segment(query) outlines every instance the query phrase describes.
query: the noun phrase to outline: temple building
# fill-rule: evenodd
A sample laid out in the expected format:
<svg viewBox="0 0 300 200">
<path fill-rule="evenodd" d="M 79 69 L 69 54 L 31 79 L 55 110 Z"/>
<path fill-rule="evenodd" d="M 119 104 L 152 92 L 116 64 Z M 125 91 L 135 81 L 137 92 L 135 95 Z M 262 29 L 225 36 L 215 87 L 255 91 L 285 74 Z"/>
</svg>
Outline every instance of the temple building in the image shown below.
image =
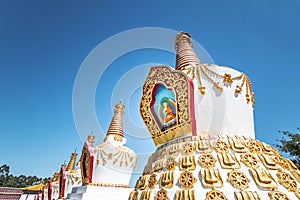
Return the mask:
<svg viewBox="0 0 300 200">
<path fill-rule="evenodd" d="M 129 200 L 171 200 L 259 200 L 263 199 L 276 200 L 293 200 L 300 199 L 300 192 L 299 188 L 300 174 L 299 169 L 289 160 L 282 157 L 278 151 L 269 145 L 255 139 L 253 114 L 254 94 L 250 80 L 246 74 L 225 66 L 201 63 L 194 51 L 191 37 L 188 33 L 182 32 L 175 37 L 176 63 L 175 69 L 169 66 L 162 65 L 151 67 L 148 76 L 145 81 L 140 106 L 140 112 L 144 122 L 148 129 L 157 148 L 149 159 L 142 175 L 136 183 L 135 190 L 130 193 Z"/>
</svg>

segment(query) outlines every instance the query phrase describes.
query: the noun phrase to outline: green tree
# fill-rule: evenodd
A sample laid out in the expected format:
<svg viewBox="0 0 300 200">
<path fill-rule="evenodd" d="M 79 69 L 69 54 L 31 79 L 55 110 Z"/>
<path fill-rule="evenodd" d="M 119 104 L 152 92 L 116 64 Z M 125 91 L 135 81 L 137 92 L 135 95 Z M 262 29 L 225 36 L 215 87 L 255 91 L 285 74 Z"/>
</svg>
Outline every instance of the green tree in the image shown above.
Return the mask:
<svg viewBox="0 0 300 200">
<path fill-rule="evenodd" d="M 10 173 L 10 168 L 8 165 L 4 164 L 5 165 L 0 166 L 0 187 L 11 187 L 22 188 L 34 185 L 41 183 L 45 184 L 50 178 L 44 178 L 46 179 L 39 178 L 36 176 L 24 176 L 26 175 L 15 176 L 11 174 Z"/>
<path fill-rule="evenodd" d="M 283 134 L 283 136 L 282 138 L 277 140 L 279 143 L 275 145 L 279 150 L 285 153 L 289 154 L 289 159 L 293 161 L 298 168 L 300 169 L 300 132 L 299 134 L 300 128 L 297 128 L 297 132 L 299 133 L 294 133 L 287 131 L 278 131 Z"/>
</svg>

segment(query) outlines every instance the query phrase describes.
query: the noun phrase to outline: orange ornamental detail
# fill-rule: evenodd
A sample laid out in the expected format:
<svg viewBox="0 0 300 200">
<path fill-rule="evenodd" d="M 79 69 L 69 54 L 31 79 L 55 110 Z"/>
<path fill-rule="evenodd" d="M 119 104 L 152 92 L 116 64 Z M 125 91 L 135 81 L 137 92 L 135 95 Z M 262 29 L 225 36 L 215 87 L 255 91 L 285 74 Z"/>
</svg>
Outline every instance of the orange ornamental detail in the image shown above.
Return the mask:
<svg viewBox="0 0 300 200">
<path fill-rule="evenodd" d="M 190 135 L 192 135 L 192 130 L 196 130 L 191 126 L 195 126 L 194 119 L 191 108 L 193 108 L 191 98 L 192 92 L 190 82 L 186 74 L 180 71 L 171 68 L 167 66 L 156 66 L 151 68 L 143 87 L 143 93 L 140 105 L 140 111 L 142 118 L 150 133 L 155 144 L 158 145 L 163 144 L 175 138 Z"/>
</svg>

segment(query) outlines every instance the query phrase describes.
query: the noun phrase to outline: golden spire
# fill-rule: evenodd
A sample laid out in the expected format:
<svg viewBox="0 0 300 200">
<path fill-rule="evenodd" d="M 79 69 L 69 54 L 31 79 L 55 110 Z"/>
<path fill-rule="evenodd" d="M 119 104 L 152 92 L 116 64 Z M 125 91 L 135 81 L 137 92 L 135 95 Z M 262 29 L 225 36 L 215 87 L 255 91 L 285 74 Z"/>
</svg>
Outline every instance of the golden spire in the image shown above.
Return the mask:
<svg viewBox="0 0 300 200">
<path fill-rule="evenodd" d="M 176 68 L 177 70 L 181 70 L 190 65 L 190 64 L 195 65 L 200 65 L 201 63 L 197 56 L 193 50 L 193 45 L 190 34 L 186 32 L 179 32 L 181 33 L 177 34 L 174 40 L 176 53 Z"/>
<path fill-rule="evenodd" d="M 95 136 L 93 134 L 93 130 L 90 135 L 88 135 L 87 141 L 92 144 L 92 147 L 94 142 Z"/>
<path fill-rule="evenodd" d="M 106 136 L 113 134 L 114 135 L 118 135 L 124 137 L 123 128 L 123 118 L 122 116 L 124 113 L 125 106 L 122 104 L 122 100 L 120 100 L 120 103 L 115 105 L 114 114 L 114 115 L 109 128 Z"/>
<path fill-rule="evenodd" d="M 70 160 L 67 166 L 66 171 L 70 171 L 75 169 L 76 157 L 77 157 L 76 148 L 73 154 L 72 152 L 72 156 L 71 154 Z"/>
</svg>

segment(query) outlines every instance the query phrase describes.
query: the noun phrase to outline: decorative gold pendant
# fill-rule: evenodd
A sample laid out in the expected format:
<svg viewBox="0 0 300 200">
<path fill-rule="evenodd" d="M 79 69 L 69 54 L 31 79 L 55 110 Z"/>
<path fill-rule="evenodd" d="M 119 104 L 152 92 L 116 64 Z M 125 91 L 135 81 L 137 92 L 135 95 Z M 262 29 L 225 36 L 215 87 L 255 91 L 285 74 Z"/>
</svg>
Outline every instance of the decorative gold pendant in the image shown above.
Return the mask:
<svg viewBox="0 0 300 200">
<path fill-rule="evenodd" d="M 278 167 L 276 163 L 273 158 L 270 155 L 260 154 L 258 156 L 266 168 L 270 170 L 274 170 L 278 169 Z"/>
<path fill-rule="evenodd" d="M 147 182 L 149 178 L 149 175 L 144 175 L 140 177 L 137 182 L 135 188 L 140 190 L 144 190 L 146 188 Z"/>
<path fill-rule="evenodd" d="M 240 171 L 234 170 L 228 173 L 228 177 L 227 179 L 233 186 L 233 187 L 237 188 L 241 190 L 244 190 L 250 186 L 248 184 L 250 181 L 244 173 Z"/>
<path fill-rule="evenodd" d="M 213 191 L 209 191 L 206 195 L 206 199 L 204 200 L 227 200 L 226 196 L 220 191 L 216 190 L 211 190 Z"/>
<path fill-rule="evenodd" d="M 143 190 L 140 197 L 140 200 L 148 200 L 152 199 L 152 190 Z"/>
<path fill-rule="evenodd" d="M 165 172 L 161 174 L 160 179 L 160 184 L 161 188 L 172 188 L 174 184 L 174 172 L 172 171 L 167 171 L 169 172 Z"/>
<path fill-rule="evenodd" d="M 163 170 L 164 164 L 164 159 L 161 159 L 157 161 L 154 163 L 153 171 L 156 172 L 161 172 Z"/>
<path fill-rule="evenodd" d="M 180 170 L 186 170 L 190 171 L 191 170 L 195 170 L 196 168 L 195 156 L 193 155 L 189 155 L 187 156 L 181 157 L 180 160 Z"/>
<path fill-rule="evenodd" d="M 261 154 L 262 152 L 262 148 L 259 143 L 258 141 L 253 139 L 253 140 L 250 141 L 247 145 L 250 152 L 256 154 Z"/>
<path fill-rule="evenodd" d="M 236 169 L 241 167 L 240 164 L 236 158 L 234 154 L 228 153 L 221 153 L 223 154 L 218 154 L 218 156 L 220 163 L 222 167 L 222 168 L 227 169 Z"/>
<path fill-rule="evenodd" d="M 236 138 L 231 138 L 229 141 L 232 149 L 236 152 L 238 153 L 242 153 L 247 151 L 246 147 L 240 139 Z"/>
<path fill-rule="evenodd" d="M 284 186 L 284 187 L 290 191 L 295 192 L 297 191 L 297 181 L 294 177 L 287 173 L 283 171 L 278 171 L 278 173 L 276 175 L 280 184 Z"/>
<path fill-rule="evenodd" d="M 158 191 L 155 196 L 154 200 L 170 200 L 170 198 L 168 196 L 168 192 L 166 190 L 162 189 L 163 190 Z"/>
<path fill-rule="evenodd" d="M 230 146 L 227 142 L 227 141 L 219 139 L 215 144 L 214 147 L 218 153 L 225 153 L 229 152 Z"/>
<path fill-rule="evenodd" d="M 193 154 L 194 150 L 194 148 L 193 143 L 189 142 L 186 142 L 186 143 L 182 145 L 182 151 L 185 155 L 189 155 Z"/>
<path fill-rule="evenodd" d="M 138 200 L 138 191 L 131 191 L 129 197 L 129 199 L 127 200 Z"/>
<path fill-rule="evenodd" d="M 248 153 L 244 153 L 240 155 L 241 159 L 240 161 L 244 163 L 248 168 L 253 168 L 253 169 L 258 167 L 259 163 L 259 161 L 254 154 Z"/>
<path fill-rule="evenodd" d="M 158 182 L 157 177 L 156 179 L 156 174 L 154 173 L 149 177 L 148 182 L 148 187 L 151 189 L 153 189 Z"/>
<path fill-rule="evenodd" d="M 194 190 L 177 190 L 176 193 L 176 199 L 174 200 L 195 200 L 195 197 Z"/>
<path fill-rule="evenodd" d="M 181 173 L 179 178 L 178 181 L 182 188 L 187 189 L 188 189 L 192 188 L 194 184 L 197 180 L 193 175 L 191 172 L 186 171 Z"/>
<path fill-rule="evenodd" d="M 208 153 L 212 152 L 211 146 L 209 140 L 204 140 L 200 139 L 196 142 L 195 146 L 196 144 L 195 148 L 196 152 L 201 153 Z"/>
<path fill-rule="evenodd" d="M 255 192 L 249 191 L 242 191 L 238 192 L 234 192 L 236 200 L 261 200 L 261 199 L 256 191 Z"/>
<path fill-rule="evenodd" d="M 211 168 L 215 167 L 215 164 L 217 160 L 213 157 L 213 155 L 209 153 L 210 154 L 202 154 L 198 160 L 198 162 L 202 167 L 210 169 Z"/>
<path fill-rule="evenodd" d="M 268 193 L 268 194 L 270 198 L 270 200 L 290 200 L 290 198 L 285 194 L 279 191 L 272 191 Z"/>
<path fill-rule="evenodd" d="M 201 175 L 202 183 L 205 188 L 218 188 L 223 187 L 223 181 L 220 174 L 219 169 L 201 169 L 200 171 Z"/>
<path fill-rule="evenodd" d="M 263 169 L 249 169 L 249 170 L 253 177 L 258 187 L 259 187 L 263 189 L 269 189 L 269 190 L 277 188 L 277 184 L 272 176 L 267 170 Z"/>
<path fill-rule="evenodd" d="M 168 159 L 167 157 L 166 164 L 166 169 L 170 171 L 175 169 L 178 164 L 178 162 L 176 162 L 175 158 L 171 157 L 169 157 Z"/>
</svg>

